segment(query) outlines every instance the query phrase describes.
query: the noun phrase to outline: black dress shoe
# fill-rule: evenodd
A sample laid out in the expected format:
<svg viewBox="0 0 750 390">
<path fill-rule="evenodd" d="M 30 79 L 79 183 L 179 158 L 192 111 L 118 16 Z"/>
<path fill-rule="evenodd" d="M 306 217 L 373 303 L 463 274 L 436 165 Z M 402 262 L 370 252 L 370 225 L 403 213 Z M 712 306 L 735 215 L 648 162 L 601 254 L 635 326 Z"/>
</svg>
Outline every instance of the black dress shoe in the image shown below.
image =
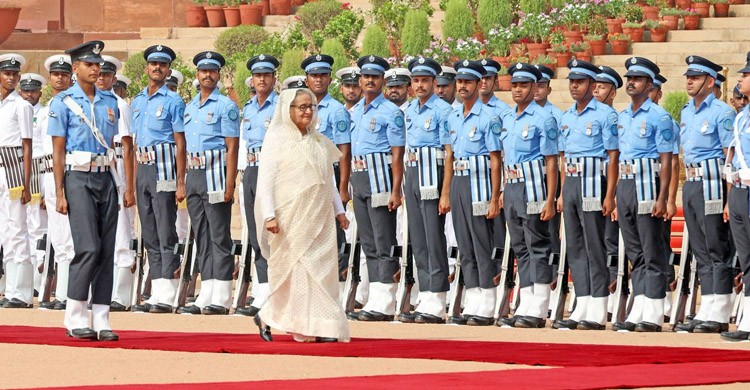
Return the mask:
<svg viewBox="0 0 750 390">
<path fill-rule="evenodd" d="M 359 312 L 358 320 L 368 322 L 378 322 L 393 321 L 394 315 L 388 315 L 381 313 L 373 311 L 363 311 L 363 310 Z"/>
<path fill-rule="evenodd" d="M 66 333 L 67 336 L 79 339 L 84 339 L 97 340 L 97 332 L 90 328 L 77 328 L 79 329 L 67 330 Z"/>
<path fill-rule="evenodd" d="M 721 333 L 720 336 L 722 340 L 730 341 L 734 342 L 741 341 L 745 341 L 750 339 L 750 332 L 737 330 L 738 331 L 730 332 L 726 331 Z"/>
<path fill-rule="evenodd" d="M 17 298 L 12 298 L 12 299 L 6 302 L 3 306 L 5 308 L 32 308 L 34 304 L 29 304 Z"/>
<path fill-rule="evenodd" d="M 675 331 L 679 331 L 691 333 L 694 331 L 695 327 L 702 323 L 703 321 L 693 319 L 695 320 L 690 320 L 689 322 L 676 324 L 675 329 Z"/>
<path fill-rule="evenodd" d="M 235 310 L 235 314 L 246 316 L 254 316 L 258 313 L 260 309 L 253 306 L 245 306 L 247 307 L 238 308 Z"/>
<path fill-rule="evenodd" d="M 466 325 L 473 326 L 488 326 L 493 325 L 494 321 L 495 320 L 491 317 L 476 316 L 472 316 L 467 319 Z"/>
<path fill-rule="evenodd" d="M 365 306 L 363 304 L 355 300 L 354 307 L 356 309 L 361 309 Z"/>
<path fill-rule="evenodd" d="M 515 315 L 509 318 L 507 317 L 498 319 L 497 323 L 496 321 L 496 326 L 500 327 L 504 326 L 508 326 L 512 327 L 514 326 L 516 321 L 521 318 L 521 316 Z"/>
<path fill-rule="evenodd" d="M 55 305 L 55 304 L 59 302 L 58 300 L 53 300 L 55 301 L 40 302 L 39 307 L 41 309 L 53 310 Z"/>
<path fill-rule="evenodd" d="M 201 310 L 198 306 L 194 305 L 189 305 L 191 306 L 183 306 L 178 308 L 177 313 L 180 314 L 186 314 L 197 315 L 201 314 Z"/>
<path fill-rule="evenodd" d="M 514 328 L 544 328 L 546 323 L 546 319 L 542 318 L 535 317 L 529 316 L 524 316 L 515 321 Z"/>
<path fill-rule="evenodd" d="M 97 335 L 97 339 L 100 341 L 118 341 L 119 337 L 116 333 L 111 330 L 100 330 Z"/>
<path fill-rule="evenodd" d="M 402 313 L 398 315 L 397 319 L 399 322 L 406 323 L 414 323 L 415 321 L 415 316 L 419 313 Z"/>
<path fill-rule="evenodd" d="M 58 310 L 62 311 L 66 310 L 67 302 L 68 301 L 62 301 L 62 302 L 55 300 L 58 302 L 54 304 L 53 310 Z"/>
<path fill-rule="evenodd" d="M 448 324 L 467 325 L 467 322 L 469 317 L 467 316 L 461 315 L 463 316 L 452 316 L 448 318 L 447 322 Z"/>
<path fill-rule="evenodd" d="M 0 307 L 2 307 L 10 300 L 4 297 L 1 299 L 0 300 Z"/>
<path fill-rule="evenodd" d="M 598 323 L 596 322 L 585 320 L 583 320 L 578 323 L 577 328 L 579 330 L 605 330 L 606 326 Z"/>
<path fill-rule="evenodd" d="M 151 309 L 152 305 L 148 303 L 143 303 L 145 304 L 140 304 L 132 306 L 131 309 L 132 312 L 140 312 L 149 313 Z"/>
<path fill-rule="evenodd" d="M 614 323 L 612 327 L 613 331 L 626 331 L 631 332 L 635 331 L 637 324 L 630 322 L 626 321 L 622 322 L 617 321 L 619 322 Z"/>
<path fill-rule="evenodd" d="M 552 325 L 552 328 L 557 329 L 567 329 L 574 330 L 578 329 L 578 321 L 567 319 L 565 320 L 555 320 Z"/>
<path fill-rule="evenodd" d="M 265 341 L 269 342 L 273 340 L 271 332 L 270 326 L 267 325 L 263 323 L 259 315 L 256 314 L 254 317 L 254 323 L 258 326 L 260 337 Z"/>
<path fill-rule="evenodd" d="M 445 323 L 445 319 L 437 316 L 426 313 L 420 313 L 415 316 L 414 321 L 415 323 L 430 324 L 441 324 Z"/>
<path fill-rule="evenodd" d="M 695 326 L 693 333 L 719 333 L 728 331 L 728 323 L 721 323 L 714 321 L 705 321 Z"/>
<path fill-rule="evenodd" d="M 662 330 L 662 326 L 654 323 L 643 321 L 639 323 L 638 323 L 635 328 L 635 332 L 661 332 Z"/>
<path fill-rule="evenodd" d="M 173 309 L 171 305 L 159 303 L 158 304 L 152 305 L 149 311 L 149 313 L 172 313 Z"/>
<path fill-rule="evenodd" d="M 315 340 L 316 343 L 333 343 L 338 342 L 338 339 L 337 338 L 327 337 L 316 337 Z"/>
<path fill-rule="evenodd" d="M 350 311 L 346 313 L 347 319 L 355 321 L 357 321 L 359 317 L 359 312 L 351 311 Z"/>
<path fill-rule="evenodd" d="M 114 301 L 112 301 L 110 305 L 110 312 L 123 312 L 127 311 L 127 307 L 123 305 L 118 302 Z"/>
<path fill-rule="evenodd" d="M 206 307 L 202 311 L 204 315 L 225 315 L 229 314 L 229 309 L 219 305 L 213 305 L 213 304 Z"/>
</svg>

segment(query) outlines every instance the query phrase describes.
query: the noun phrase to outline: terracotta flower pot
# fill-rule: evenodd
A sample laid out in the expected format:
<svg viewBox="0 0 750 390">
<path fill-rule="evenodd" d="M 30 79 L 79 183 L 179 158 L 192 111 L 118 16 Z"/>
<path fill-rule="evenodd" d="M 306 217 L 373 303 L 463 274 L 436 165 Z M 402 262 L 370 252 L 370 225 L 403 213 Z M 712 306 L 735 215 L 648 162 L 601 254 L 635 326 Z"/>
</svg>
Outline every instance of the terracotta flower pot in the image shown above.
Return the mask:
<svg viewBox="0 0 750 390">
<path fill-rule="evenodd" d="M 539 56 L 545 54 L 546 54 L 547 45 L 543 43 L 528 43 L 527 45 L 527 49 L 530 60 L 534 60 L 535 59 Z"/>
<path fill-rule="evenodd" d="M 697 13 L 702 17 L 709 17 L 710 9 L 710 4 L 708 3 L 692 3 L 691 7 L 696 10 Z"/>
<path fill-rule="evenodd" d="M 715 3 L 713 4 L 714 10 L 714 17 L 728 17 L 729 7 L 729 3 Z"/>
<path fill-rule="evenodd" d="M 651 41 L 654 42 L 666 42 L 667 34 L 668 30 L 663 27 L 662 27 L 654 29 L 650 29 Z"/>
<path fill-rule="evenodd" d="M 296 7 L 304 5 L 305 1 L 306 0 L 291 0 L 291 6 Z"/>
<path fill-rule="evenodd" d="M 612 54 L 617 55 L 624 55 L 628 53 L 629 42 L 624 40 L 615 40 L 610 42 L 612 47 Z"/>
<path fill-rule="evenodd" d="M 729 4 L 732 5 L 740 5 L 745 4 L 745 0 L 729 0 Z"/>
<path fill-rule="evenodd" d="M 492 59 L 499 63 L 499 64 L 505 68 L 507 68 L 511 65 L 510 64 L 508 57 L 506 57 L 492 56 Z"/>
<path fill-rule="evenodd" d="M 665 28 L 668 30 L 677 30 L 679 25 L 679 16 L 677 15 L 664 15 L 666 16 L 662 16 L 662 20 L 664 23 Z"/>
<path fill-rule="evenodd" d="M 571 53 L 567 52 L 555 52 L 554 55 L 557 61 L 557 65 L 560 67 L 566 67 L 568 62 L 571 58 Z"/>
<path fill-rule="evenodd" d="M 189 27 L 208 27 L 208 21 L 205 10 L 203 6 L 187 5 L 185 10 L 187 25 Z"/>
<path fill-rule="evenodd" d="M 631 39 L 631 42 L 642 42 L 643 40 L 643 36 L 644 30 L 641 26 L 640 28 L 623 28 L 623 33 L 629 35 Z"/>
<path fill-rule="evenodd" d="M 606 51 L 606 41 L 607 40 L 603 39 L 602 40 L 592 41 L 587 41 L 590 46 L 590 50 L 592 55 L 596 56 L 597 55 L 604 55 Z"/>
<path fill-rule="evenodd" d="M 511 76 L 509 75 L 501 75 L 497 77 L 498 87 L 499 91 L 510 91 L 511 89 Z"/>
<path fill-rule="evenodd" d="M 676 0 L 675 3 L 676 7 L 682 9 L 686 9 L 691 8 L 692 1 L 690 0 Z"/>
<path fill-rule="evenodd" d="M 578 31 L 565 31 L 564 33 L 565 39 L 565 43 L 567 44 L 571 44 L 576 42 L 580 42 L 583 40 L 583 36 L 582 32 Z"/>
<path fill-rule="evenodd" d="M 208 19 L 208 23 L 209 27 L 226 27 L 226 20 L 224 11 L 223 7 L 219 6 L 205 6 L 206 14 Z"/>
<path fill-rule="evenodd" d="M 586 61 L 587 62 L 591 62 L 591 53 L 587 51 L 583 51 L 585 52 L 576 52 L 572 53 L 574 58 L 578 60 Z"/>
<path fill-rule="evenodd" d="M 644 6 L 642 7 L 643 15 L 643 20 L 658 20 L 659 16 L 660 7 L 656 6 Z"/>
<path fill-rule="evenodd" d="M 261 0 L 262 10 L 262 16 L 264 16 L 264 17 L 270 14 L 270 0 Z"/>
<path fill-rule="evenodd" d="M 269 15 L 291 15 L 291 0 L 270 0 L 270 10 Z"/>
<path fill-rule="evenodd" d="M 239 6 L 241 24 L 246 25 L 262 25 L 262 9 L 263 9 L 261 4 L 243 4 Z"/>
<path fill-rule="evenodd" d="M 548 67 L 554 72 L 555 72 L 558 66 L 558 64 L 556 63 L 553 63 L 549 64 L 543 64 Z"/>
<path fill-rule="evenodd" d="M 699 26 L 701 17 L 697 15 L 685 15 L 684 17 L 683 15 L 684 29 L 687 30 L 697 30 Z"/>
<path fill-rule="evenodd" d="M 240 11 L 239 7 L 225 7 L 224 10 L 227 27 L 234 27 L 240 25 L 241 19 Z"/>
<path fill-rule="evenodd" d="M 609 34 L 620 33 L 622 33 L 622 28 L 621 24 L 625 22 L 625 20 L 621 18 L 617 18 L 615 19 L 607 19 L 607 26 Z"/>
</svg>

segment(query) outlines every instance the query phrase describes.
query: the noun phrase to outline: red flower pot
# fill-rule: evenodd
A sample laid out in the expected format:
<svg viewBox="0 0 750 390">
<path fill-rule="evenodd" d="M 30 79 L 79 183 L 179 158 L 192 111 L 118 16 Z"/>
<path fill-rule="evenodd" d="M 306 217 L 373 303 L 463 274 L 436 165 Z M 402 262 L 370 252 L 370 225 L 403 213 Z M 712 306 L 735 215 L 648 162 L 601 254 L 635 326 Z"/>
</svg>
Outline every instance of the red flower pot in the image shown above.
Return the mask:
<svg viewBox="0 0 750 390">
<path fill-rule="evenodd" d="M 262 16 L 264 16 L 264 17 L 270 14 L 270 0 L 261 0 L 262 9 Z"/>
<path fill-rule="evenodd" d="M 646 20 L 658 20 L 659 16 L 660 7 L 656 6 L 644 6 L 642 7 L 643 15 L 643 19 Z"/>
<path fill-rule="evenodd" d="M 587 41 L 590 46 L 590 50 L 592 55 L 596 56 L 597 55 L 604 55 L 606 51 L 606 40 L 602 39 L 603 40 L 593 41 Z"/>
<path fill-rule="evenodd" d="M 710 9 L 710 4 L 708 3 L 692 3 L 691 7 L 696 10 L 697 13 L 702 17 L 709 17 Z"/>
<path fill-rule="evenodd" d="M 291 0 L 270 0 L 270 15 L 291 15 Z"/>
<path fill-rule="evenodd" d="M 565 31 L 564 33 L 565 39 L 565 43 L 567 44 L 571 44 L 576 42 L 580 42 L 583 40 L 583 36 L 582 32 L 578 31 Z"/>
<path fill-rule="evenodd" d="M 509 69 L 510 63 L 508 57 L 506 57 L 492 56 L 492 59 L 499 63 L 502 66 L 507 69 L 508 67 Z"/>
<path fill-rule="evenodd" d="M 591 53 L 586 51 L 582 52 L 574 52 L 572 56 L 578 60 L 586 61 L 587 62 L 591 62 Z"/>
<path fill-rule="evenodd" d="M 224 10 L 227 27 L 234 27 L 240 25 L 241 19 L 240 11 L 239 7 L 225 7 Z"/>
<path fill-rule="evenodd" d="M 664 22 L 664 26 L 669 30 L 677 30 L 679 25 L 679 16 L 677 15 L 664 15 L 666 16 L 662 16 L 662 21 Z"/>
<path fill-rule="evenodd" d="M 729 7 L 729 3 L 715 3 L 713 4 L 714 10 L 714 17 L 728 17 Z"/>
<path fill-rule="evenodd" d="M 499 91 L 510 91 L 511 89 L 511 76 L 509 75 L 501 75 L 497 77 L 498 87 Z"/>
<path fill-rule="evenodd" d="M 643 36 L 644 30 L 641 26 L 640 28 L 623 28 L 623 33 L 629 35 L 631 39 L 632 42 L 642 42 L 643 40 Z"/>
<path fill-rule="evenodd" d="M 209 27 L 226 27 L 226 20 L 224 11 L 223 7 L 219 6 L 205 6 L 206 14 L 208 19 L 208 23 Z"/>
<path fill-rule="evenodd" d="M 622 26 L 621 26 L 625 21 L 626 20 L 621 18 L 617 18 L 615 19 L 607 19 L 607 26 L 609 34 L 620 33 L 622 33 Z"/>
<path fill-rule="evenodd" d="M 241 22 L 244 25 L 262 25 L 263 18 L 262 15 L 263 6 L 260 4 L 244 4 L 239 6 Z"/>
<path fill-rule="evenodd" d="M 682 9 L 687 9 L 691 8 L 692 1 L 690 0 L 676 0 L 675 3 L 676 7 Z"/>
<path fill-rule="evenodd" d="M 185 10 L 187 25 L 189 27 L 208 27 L 208 21 L 205 10 L 203 6 L 187 5 Z"/>
<path fill-rule="evenodd" d="M 615 40 L 610 42 L 610 43 L 612 47 L 612 54 L 617 55 L 624 55 L 628 53 L 629 42 L 624 40 Z"/>
<path fill-rule="evenodd" d="M 567 52 L 555 52 L 554 55 L 557 61 L 557 65 L 560 67 L 566 67 L 568 62 L 571 58 L 571 53 Z"/>
<path fill-rule="evenodd" d="M 684 17 L 683 15 L 684 29 L 687 30 L 697 30 L 699 26 L 701 17 L 698 15 L 685 15 Z"/>
<path fill-rule="evenodd" d="M 539 56 L 545 54 L 547 49 L 547 44 L 541 43 L 528 43 L 527 45 L 527 49 L 530 60 L 534 60 L 535 59 Z"/>
<path fill-rule="evenodd" d="M 651 41 L 654 42 L 666 42 L 667 34 L 668 30 L 666 28 L 662 27 L 661 28 L 651 29 L 650 28 Z"/>
</svg>

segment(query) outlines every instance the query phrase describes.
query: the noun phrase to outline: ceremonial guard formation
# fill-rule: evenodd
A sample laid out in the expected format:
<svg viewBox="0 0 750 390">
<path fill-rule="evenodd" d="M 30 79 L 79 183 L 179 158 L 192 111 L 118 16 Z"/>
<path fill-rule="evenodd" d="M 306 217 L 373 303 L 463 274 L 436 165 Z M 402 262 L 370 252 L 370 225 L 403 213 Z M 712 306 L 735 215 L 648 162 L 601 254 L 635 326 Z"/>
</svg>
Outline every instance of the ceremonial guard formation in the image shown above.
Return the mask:
<svg viewBox="0 0 750 390">
<path fill-rule="evenodd" d="M 690 97 L 677 122 L 659 103 L 666 80 L 657 64 L 644 57 L 627 58 L 622 76 L 614 69 L 575 59 L 568 62 L 568 89 L 574 104 L 562 112 L 549 99 L 554 71 L 545 65 L 510 64 L 512 108 L 495 95 L 500 64 L 491 59 L 462 59 L 449 68 L 419 55 L 404 68 L 392 68 L 386 59 L 366 53 L 351 67 L 324 53 L 310 55 L 298 65 L 304 74 L 277 83 L 278 59 L 264 53 L 246 62 L 251 97 L 241 108 L 223 93 L 220 83 L 225 60 L 219 52 L 205 51 L 195 56 L 194 97 L 186 102 L 177 90 L 188 79 L 172 66 L 178 55 L 166 45 L 152 45 L 144 51 L 146 87 L 129 98 L 130 78 L 118 73 L 124 66 L 117 58 L 103 54 L 104 42 L 91 41 L 45 59 L 47 74 L 21 73 L 27 59 L 16 53 L 0 54 L 0 216 L 5 223 L 0 239 L 3 256 L 3 308 L 33 308 L 36 299 L 41 309 L 65 310 L 66 335 L 80 339 L 119 340 L 109 321 L 109 311 L 219 315 L 235 313 L 253 317 L 265 341 L 273 339 L 261 315 L 273 325 L 296 319 L 282 309 L 286 300 L 314 307 L 312 298 L 294 301 L 304 287 L 287 285 L 292 279 L 327 283 L 310 289 L 325 297 L 330 329 L 323 331 L 309 324 L 288 325 L 298 341 L 348 341 L 344 315 L 351 320 L 528 328 L 552 327 L 557 329 L 604 330 L 608 321 L 616 332 L 661 332 L 667 321 L 672 331 L 720 334 L 724 340 L 738 341 L 750 338 L 749 156 L 750 146 L 750 56 L 725 104 L 721 99 L 723 86 L 734 84 L 719 65 L 695 54 L 686 57 L 685 86 Z M 319 280 L 294 267 L 300 256 L 278 250 L 272 253 L 295 271 L 283 275 L 266 260 L 279 242 L 307 242 L 305 238 L 286 234 L 286 200 L 265 192 L 291 189 L 292 178 L 277 173 L 303 170 L 282 157 L 294 155 L 281 141 L 305 151 L 309 166 L 321 171 L 305 174 L 327 209 L 314 213 L 295 197 L 300 214 L 328 216 L 318 232 L 314 225 L 294 226 L 317 237 L 337 238 L 315 262 L 336 261 L 336 267 L 309 268 L 325 276 Z M 681 170 L 684 225 L 682 250 L 670 247 L 672 219 L 677 216 Z M 237 186 L 244 234 L 233 242 L 230 229 Z M 264 138 L 272 123 L 279 128 L 265 154 L 271 165 L 263 167 Z M 621 112 L 612 107 L 618 93 L 625 93 L 631 102 Z M 563 317 L 568 276 L 572 279 L 569 317 Z"/>
</svg>

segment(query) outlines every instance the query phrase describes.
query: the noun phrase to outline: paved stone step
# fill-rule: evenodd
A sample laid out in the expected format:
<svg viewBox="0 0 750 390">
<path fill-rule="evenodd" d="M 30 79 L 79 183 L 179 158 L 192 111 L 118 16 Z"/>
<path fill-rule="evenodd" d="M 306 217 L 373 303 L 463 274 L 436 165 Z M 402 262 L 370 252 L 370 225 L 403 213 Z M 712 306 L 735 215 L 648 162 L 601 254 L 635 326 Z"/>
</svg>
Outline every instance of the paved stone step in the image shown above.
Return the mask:
<svg viewBox="0 0 750 390">
<path fill-rule="evenodd" d="M 143 50 L 152 45 L 163 44 L 168 46 L 184 58 L 187 59 L 191 58 L 196 54 L 205 50 L 213 50 L 215 38 L 192 38 L 190 39 L 152 39 L 130 40 L 120 40 L 104 41 L 108 51 L 114 51 L 127 52 L 129 55 Z"/>
<path fill-rule="evenodd" d="M 636 54 L 622 55 L 616 55 L 594 56 L 593 63 L 597 65 L 604 65 L 613 67 L 624 66 L 625 61 L 631 58 L 635 55 L 646 57 L 653 61 L 663 68 L 667 68 L 671 66 L 685 66 L 685 58 L 691 54 L 695 54 L 703 56 L 719 64 L 726 66 L 730 65 L 745 64 L 746 52 L 744 51 L 717 53 L 710 53 L 699 51 L 674 54 L 670 53 L 664 54 L 647 54 L 640 52 Z"/>
<path fill-rule="evenodd" d="M 741 17 L 750 17 L 750 5 L 746 4 L 744 5 L 731 5 L 729 10 L 730 14 L 730 16 Z"/>
<path fill-rule="evenodd" d="M 691 53 L 702 53 L 709 55 L 712 53 L 746 53 L 750 47 L 750 42 L 737 42 L 725 41 L 723 42 L 680 42 L 658 43 L 649 42 L 635 43 L 631 45 L 633 51 L 642 55 L 665 54 L 681 54 L 688 55 Z M 750 26 L 750 17 L 748 22 Z"/>
<path fill-rule="evenodd" d="M 713 29 L 709 30 L 682 30 L 670 31 L 667 38 L 669 43 L 680 42 L 721 42 L 750 41 L 750 34 L 747 34 L 745 30 L 729 29 Z"/>
<path fill-rule="evenodd" d="M 723 18 L 713 18 L 715 17 L 701 19 L 701 29 L 745 29 L 750 23 L 750 15 L 748 16 L 742 16 Z"/>
</svg>

